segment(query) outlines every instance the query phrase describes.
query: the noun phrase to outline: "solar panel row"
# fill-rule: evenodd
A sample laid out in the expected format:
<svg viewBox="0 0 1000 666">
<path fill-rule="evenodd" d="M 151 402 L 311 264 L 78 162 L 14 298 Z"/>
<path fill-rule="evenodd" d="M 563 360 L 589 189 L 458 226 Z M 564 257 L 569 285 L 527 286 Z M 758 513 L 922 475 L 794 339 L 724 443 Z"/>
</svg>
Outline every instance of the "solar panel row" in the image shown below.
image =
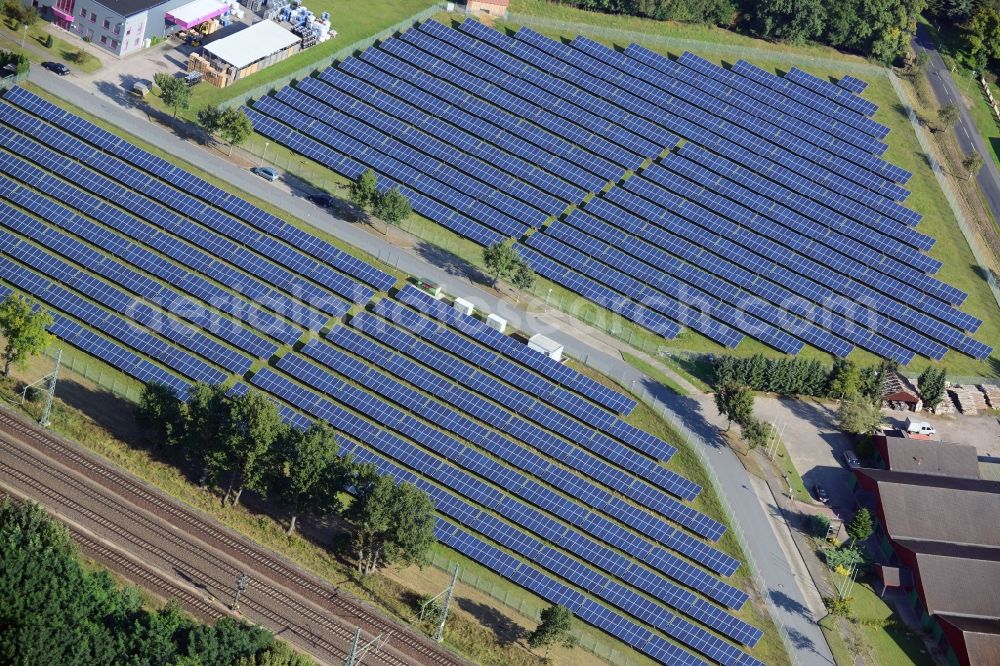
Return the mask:
<svg viewBox="0 0 1000 666">
<path fill-rule="evenodd" d="M 729 576 L 740 566 L 737 560 L 673 527 L 666 522 L 555 465 L 534 464 L 532 453 L 523 453 L 500 440 L 496 434 L 480 435 L 477 427 L 467 425 L 471 417 L 565 465 L 581 473 L 640 505 L 681 523 L 697 518 L 697 513 L 658 489 L 613 465 L 614 455 L 605 457 L 601 448 L 590 449 L 578 442 L 569 442 L 519 416 L 497 408 L 494 404 L 458 386 L 400 354 L 351 329 L 337 326 L 328 336 L 328 340 L 339 349 L 364 359 L 468 415 L 460 416 L 429 407 L 438 416 L 440 425 L 478 443 L 516 465 L 531 465 L 530 471 L 545 481 L 628 525 L 637 531 L 723 575 Z M 311 347 L 307 346 L 303 351 L 311 356 Z"/>
<path fill-rule="evenodd" d="M 706 78 L 723 83 L 730 89 L 746 96 L 753 101 L 802 123 L 807 127 L 816 128 L 832 138 L 834 137 L 873 155 L 883 155 L 888 148 L 887 144 L 840 121 L 819 113 L 798 101 L 789 98 L 763 85 L 686 51 L 678 60 L 685 66 L 701 74 Z M 660 55 L 637 44 L 632 44 L 624 50 L 625 54 L 653 67 L 659 67 L 663 63 Z M 905 184 L 911 174 L 900 169 L 902 177 L 892 179 Z"/>
<path fill-rule="evenodd" d="M 646 628 L 636 624 L 597 602 L 544 575 L 535 568 L 446 521 L 438 518 L 435 531 L 436 537 L 442 542 L 499 574 L 529 589 L 551 602 L 567 604 L 578 618 L 603 630 L 664 663 L 695 666 L 706 663 Z M 363 462 L 372 463 L 382 474 L 389 474 L 399 481 L 414 483 L 432 495 L 438 504 L 459 502 L 429 483 L 347 438 L 341 438 L 341 452 Z M 283 403 L 280 408 L 283 420 L 296 427 L 306 428 L 311 420 Z M 745 655 L 737 656 L 733 663 L 750 666 L 759 663 Z M 245 384 L 237 383 L 230 392 L 239 394 L 249 389 Z M 719 654 L 712 646 L 707 646 L 708 654 Z"/>
<path fill-rule="evenodd" d="M 377 429 L 325 399 L 316 396 L 269 369 L 264 369 L 254 375 L 251 382 L 316 416 L 341 425 L 349 435 L 367 444 L 380 453 L 391 452 L 391 456 L 411 470 L 425 476 L 427 480 L 412 475 L 404 478 L 415 482 L 429 493 L 441 512 L 451 516 L 487 537 L 543 566 L 557 575 L 618 607 L 628 606 L 635 617 L 667 632 L 722 663 L 741 663 L 747 656 L 742 650 L 682 618 L 669 612 L 631 589 L 591 570 L 563 553 L 523 533 L 501 520 L 458 498 L 437 484 L 448 487 L 463 476 L 439 460 L 418 450 L 392 434 Z M 496 513 L 514 518 L 520 514 L 501 493 L 489 493 L 474 500 Z M 397 476 L 402 470 L 382 469 Z M 746 638 L 756 642 L 760 635 Z"/>
<path fill-rule="evenodd" d="M 954 328 L 913 307 L 874 289 L 864 282 L 834 271 L 802 254 L 789 252 L 787 246 L 796 242 L 792 233 L 777 236 L 785 245 L 756 233 L 749 228 L 760 215 L 741 204 L 721 197 L 701 188 L 705 178 L 704 170 L 673 157 L 663 165 L 670 165 L 671 171 L 657 166 L 644 171 L 641 178 L 634 178 L 625 183 L 625 189 L 640 195 L 662 207 L 677 211 L 689 220 L 726 239 L 725 243 L 741 245 L 736 255 L 760 269 L 774 267 L 781 271 L 781 283 L 791 288 L 799 295 L 842 315 L 863 323 L 906 348 L 934 359 L 940 359 L 947 350 L 946 345 L 978 358 L 988 353 L 988 348 Z M 738 226 L 713 212 L 722 210 L 728 218 L 747 222 L 744 226 Z M 772 235 L 781 228 L 776 225 L 764 225 Z M 971 322 L 976 328 L 980 324 L 973 318 Z M 661 209 L 654 209 L 652 214 L 661 214 Z M 769 270 L 760 273 L 768 276 Z"/>
<path fill-rule="evenodd" d="M 822 96 L 835 102 L 842 107 L 864 116 L 872 116 L 878 109 L 877 105 L 847 92 L 830 82 L 816 77 L 801 70 L 796 67 L 792 67 L 784 78 L 792 81 Z"/>
<path fill-rule="evenodd" d="M 850 221 L 838 214 L 830 214 L 794 191 L 739 166 L 730 160 L 713 154 L 701 147 L 686 143 L 676 154 L 689 162 L 694 162 L 718 175 L 708 177 L 717 181 L 719 175 L 727 179 L 724 192 L 740 190 L 744 201 L 769 214 L 782 225 L 818 243 L 825 245 L 837 253 L 829 265 L 837 270 L 843 271 L 841 257 L 850 258 L 887 277 L 900 280 L 912 285 L 912 300 L 923 299 L 939 301 L 943 304 L 961 303 L 966 294 L 923 272 L 936 272 L 941 264 L 914 249 L 908 250 L 897 244 L 897 252 L 879 251 L 866 244 L 867 232 L 859 236 L 843 229 L 850 226 Z"/>
<path fill-rule="evenodd" d="M 717 195 L 704 197 L 712 206 L 722 207 L 728 217 L 739 221 L 756 235 L 795 251 L 795 255 L 786 261 L 772 252 L 772 258 L 783 261 L 798 271 L 803 266 L 813 266 L 813 275 L 830 284 L 843 285 L 856 300 L 871 304 L 876 309 L 912 324 L 920 324 L 932 335 L 953 346 L 961 345 L 960 330 L 977 330 L 982 321 L 957 310 L 943 300 L 889 275 L 879 272 L 847 255 L 818 246 L 809 230 L 809 223 L 789 210 L 746 189 L 740 184 L 709 171 L 708 165 L 721 172 L 727 168 L 723 160 L 694 148 L 663 161 L 662 165 L 674 174 L 694 183 L 710 185 L 728 198 Z M 922 284 L 939 293 L 954 297 L 954 289 L 926 275 Z M 653 169 L 643 173 L 661 183 L 684 183 Z M 959 328 L 951 333 L 937 329 L 941 325 L 933 319 L 941 319 Z M 687 154 L 695 154 L 701 163 L 688 159 Z M 899 270 L 897 274 L 909 275 Z"/>
<path fill-rule="evenodd" d="M 883 139 L 890 133 L 888 128 L 872 120 L 842 108 L 825 98 L 784 79 L 742 60 L 738 60 L 732 67 L 732 71 L 746 78 L 757 82 L 791 99 L 799 102 L 812 109 L 846 124 L 877 139 Z"/>
<path fill-rule="evenodd" d="M 401 40 L 417 43 L 425 52 L 436 54 L 438 62 L 434 73 L 470 92 L 516 116 L 531 119 L 547 129 L 592 151 L 622 168 L 631 170 L 640 166 L 643 160 L 654 157 L 676 143 L 676 138 L 643 120 L 638 125 L 620 113 L 610 113 L 590 97 L 570 101 L 559 93 L 554 100 L 551 90 L 552 79 L 540 76 L 537 71 L 513 58 L 504 51 L 438 24 L 426 22 L 417 29 L 408 31 Z M 404 44 L 392 44 L 386 49 L 404 56 L 415 56 L 418 51 Z M 592 132 L 605 138 L 601 143 L 582 140 L 580 132 Z M 442 90 L 438 82 L 431 82 L 435 92 Z"/>
<path fill-rule="evenodd" d="M 747 597 L 744 593 L 626 530 L 601 515 L 585 508 L 593 506 L 585 499 L 571 492 L 579 490 L 580 478 L 566 490 L 568 497 L 576 498 L 576 502 L 569 500 L 530 477 L 512 470 L 512 466 L 544 481 L 550 463 L 541 456 L 502 437 L 447 408 L 368 365 L 319 341 L 311 341 L 301 352 L 321 365 L 373 392 L 391 404 L 455 434 L 463 441 L 477 444 L 478 448 L 460 448 L 457 441 L 431 440 L 437 453 L 588 534 L 711 598 L 732 608 L 740 609 Z M 601 546 L 581 539 L 579 545 L 570 549 L 585 559 L 593 561 L 613 573 L 628 566 L 628 560 Z M 316 374 L 315 368 L 296 357 L 278 364 L 280 368 L 323 390 L 331 388 L 327 378 L 305 379 Z M 565 538 L 563 529 L 546 520 L 539 535 L 549 540 Z M 480 449 L 489 452 L 493 458 L 480 454 Z M 401 433 L 406 430 L 398 425 L 393 428 Z M 336 396 L 337 389 L 325 392 Z"/>
<path fill-rule="evenodd" d="M 117 160 L 99 167 L 117 180 L 125 182 L 124 186 L 73 161 L 94 162 L 93 149 L 5 104 L 0 104 L 0 120 L 51 146 L 57 146 L 70 157 L 63 157 L 23 137 L 7 136 L 11 149 L 30 158 L 73 183 L 166 230 L 178 233 L 252 275 L 259 276 L 261 286 L 267 293 L 257 296 L 260 300 L 278 302 L 293 320 L 317 331 L 329 319 L 297 303 L 301 301 L 318 310 L 338 318 L 346 313 L 351 305 L 327 289 L 299 276 L 312 274 L 317 267 L 311 260 L 306 265 L 293 259 L 303 257 L 292 250 L 292 258 L 281 252 L 282 248 L 259 238 L 259 233 L 239 233 L 251 231 L 243 224 L 233 224 L 231 218 L 209 219 L 210 228 L 198 226 L 192 219 L 207 220 L 204 214 L 188 211 L 187 218 L 138 193 L 152 180 Z M 325 282 L 330 279 L 341 280 L 338 291 L 369 300 L 373 291 L 330 270 L 330 275 L 316 276 Z M 250 251 L 247 247 L 257 247 L 259 252 L 290 264 L 292 271 L 286 270 L 263 256 Z M 157 199 L 175 197 L 174 207 L 182 207 L 180 192 L 157 192 Z M 230 240 L 210 227 L 221 227 L 222 234 L 233 233 L 237 240 Z M 263 282 L 280 288 L 292 298 L 283 295 Z"/>
<path fill-rule="evenodd" d="M 127 239 L 139 241 L 191 268 L 203 272 L 236 291 L 253 293 L 246 277 L 234 271 L 216 270 L 214 259 L 187 246 L 176 238 L 138 221 L 109 205 L 76 190 L 65 183 L 6 153 L 0 153 L 0 172 L 13 176 L 47 196 L 32 197 L 11 181 L 4 194 L 26 209 L 110 252 L 121 259 L 204 302 L 212 308 L 234 316 L 276 340 L 289 344 L 301 338 L 302 330 L 240 296 L 235 296 L 197 274 L 188 272 L 169 262 L 156 253 Z M 260 358 L 270 357 L 277 349 L 276 345 L 193 302 L 172 290 L 162 290 L 162 286 L 152 283 L 141 295 L 161 304 L 165 308 L 221 336 L 230 335 L 228 341 Z M 48 196 L 53 196 L 109 226 L 98 225 L 52 202 Z M 124 285 L 134 291 L 138 281 Z"/>
<path fill-rule="evenodd" d="M 655 220 L 663 230 L 706 247 L 712 247 L 713 253 L 728 260 L 745 271 L 744 278 L 756 281 L 757 291 L 805 320 L 822 326 L 838 337 L 875 352 L 885 358 L 893 358 L 904 364 L 912 359 L 913 353 L 881 336 L 856 325 L 848 316 L 861 312 L 851 299 L 824 300 L 828 290 L 745 248 L 724 235 L 745 233 L 741 228 L 685 200 L 681 207 L 676 207 L 677 198 L 645 179 L 631 179 L 621 192 L 609 191 L 607 199 L 644 220 Z M 672 214 L 673 209 L 684 216 Z"/>
<path fill-rule="evenodd" d="M 668 460 L 677 449 L 660 439 L 635 427 L 616 416 L 594 406 L 570 392 L 502 357 L 497 356 L 468 341 L 459 334 L 388 299 L 384 299 L 375 306 L 375 312 L 462 360 L 464 367 L 473 366 L 509 384 L 517 390 L 549 404 L 585 423 L 613 436 L 623 443 L 641 451 L 655 460 Z M 697 485 L 692 484 L 681 494 L 688 500 L 698 493 Z"/>
<path fill-rule="evenodd" d="M 802 173 L 825 187 L 832 187 L 879 210 L 900 208 L 890 200 L 903 197 L 908 193 L 879 175 L 792 136 L 768 123 L 707 95 L 681 77 L 675 78 L 649 68 L 638 67 L 639 71 L 625 73 L 614 66 L 633 61 L 626 56 L 586 38 L 578 37 L 569 45 L 560 43 L 527 29 L 520 29 L 516 38 L 529 42 L 551 55 L 546 59 L 534 62 L 548 72 L 553 72 L 583 89 L 602 89 L 606 99 L 683 135 L 687 125 L 677 120 L 684 119 L 758 152 L 766 153 L 786 163 L 794 162 Z M 870 190 L 885 193 L 888 201 Z M 681 73 L 685 69 L 674 64 Z"/>
<path fill-rule="evenodd" d="M 83 274 L 69 265 L 10 234 L 0 231 L 0 250 L 22 263 L 35 268 L 42 273 L 34 272 L 11 260 L 0 256 L 0 275 L 12 285 L 26 291 L 58 311 L 75 318 L 138 352 L 156 359 L 173 370 L 195 381 L 221 383 L 227 375 L 204 361 L 165 342 L 147 331 L 98 306 L 42 275 L 50 276 L 63 284 L 75 286 L 83 279 Z"/>
<path fill-rule="evenodd" d="M 593 42 L 574 40 L 573 44 L 599 58 L 608 54 L 622 71 L 640 76 L 645 75 L 652 81 L 674 79 L 742 112 L 777 127 L 814 146 L 853 163 L 888 181 L 889 185 L 881 192 L 893 199 L 902 200 L 910 193 L 898 184 L 907 182 L 911 174 L 879 157 L 888 147 L 881 142 L 862 136 L 855 130 L 835 131 L 833 121 L 824 128 L 818 127 L 805 118 L 795 117 L 788 112 L 796 109 L 777 110 L 774 98 L 766 89 L 754 88 L 754 84 L 727 78 L 728 71 L 686 51 L 676 62 L 638 46 L 635 51 L 628 49 L 622 54 L 604 49 L 601 45 L 592 46 Z M 816 152 L 805 144 L 798 147 L 811 150 L 815 156 L 822 160 L 823 152 Z M 807 110 L 809 117 L 818 115 Z M 822 116 L 818 122 L 824 125 Z"/>
<path fill-rule="evenodd" d="M 181 191 L 193 195 L 283 241 L 291 247 L 305 252 L 325 262 L 347 275 L 353 276 L 379 291 L 385 291 L 395 284 L 396 278 L 335 247 L 330 243 L 289 223 L 218 187 L 172 164 L 133 145 L 114 134 L 98 127 L 19 87 L 13 87 L 3 94 L 5 99 L 104 150 L 156 176 Z"/>
<path fill-rule="evenodd" d="M 538 424 L 542 427 L 586 448 L 682 499 L 690 499 L 697 495 L 699 487 L 652 462 L 650 458 L 637 456 L 634 450 L 597 431 L 518 391 L 513 390 L 494 379 L 475 370 L 449 354 L 445 354 L 384 321 L 363 313 L 351 319 L 351 326 L 374 338 L 391 342 L 393 348 L 423 364 L 459 384 Z M 724 527 L 696 512 L 685 509 L 680 504 L 661 501 L 656 509 L 715 541 L 724 531 Z M 489 405 L 486 411 L 499 409 L 494 405 Z M 473 405 L 462 405 L 468 412 Z"/>
<path fill-rule="evenodd" d="M 535 184 L 528 184 L 501 170 L 499 166 L 468 154 L 441 139 L 421 132 L 412 125 L 368 105 L 339 93 L 336 89 L 317 78 L 309 78 L 299 84 L 297 89 L 286 88 L 278 93 L 278 97 L 307 94 L 322 102 L 317 118 L 321 119 L 338 111 L 346 113 L 361 122 L 369 123 L 377 129 L 431 156 L 454 166 L 459 170 L 473 177 L 490 188 L 507 193 L 536 208 L 548 216 L 561 214 L 569 203 L 583 198 L 585 192 L 562 181 L 537 169 L 529 173 L 537 176 Z M 564 189 L 563 199 L 545 192 L 550 188 Z M 477 191 L 487 194 L 483 189 L 477 187 Z"/>
<path fill-rule="evenodd" d="M 553 360 L 544 354 L 532 350 L 522 343 L 494 329 L 472 316 L 468 316 L 450 307 L 411 285 L 406 285 L 394 296 L 399 300 L 463 333 L 483 346 L 487 347 L 532 369 L 554 382 L 583 395 L 617 413 L 628 415 L 636 406 L 635 400 L 615 390 L 609 388 L 564 364 Z"/>
<path fill-rule="evenodd" d="M 668 113 L 660 122 L 686 137 L 698 139 L 701 143 L 723 145 L 731 154 L 738 147 L 755 156 L 755 161 L 773 164 L 793 172 L 803 191 L 815 198 L 840 201 L 839 206 L 858 220 L 882 233 L 901 238 L 913 244 L 927 242 L 925 238 L 911 230 L 905 232 L 894 227 L 912 222 L 912 213 L 891 199 L 901 197 L 905 191 L 885 179 L 805 142 L 789 136 L 788 132 L 747 114 L 688 85 L 661 71 L 663 67 L 684 68 L 664 58 L 669 65 L 661 65 L 661 69 L 645 68 L 642 72 L 647 78 L 639 79 L 629 74 L 601 74 L 619 84 L 623 78 L 632 88 L 642 91 Z M 877 193 L 889 188 L 888 198 Z M 847 176 L 853 176 L 859 183 L 848 181 Z M 602 72 L 615 71 L 605 67 Z M 794 155 L 789 149 L 800 152 Z"/>
<path fill-rule="evenodd" d="M 836 85 L 848 91 L 856 94 L 860 94 L 864 92 L 868 85 L 866 81 L 850 76 L 844 76 L 838 80 Z"/>
</svg>

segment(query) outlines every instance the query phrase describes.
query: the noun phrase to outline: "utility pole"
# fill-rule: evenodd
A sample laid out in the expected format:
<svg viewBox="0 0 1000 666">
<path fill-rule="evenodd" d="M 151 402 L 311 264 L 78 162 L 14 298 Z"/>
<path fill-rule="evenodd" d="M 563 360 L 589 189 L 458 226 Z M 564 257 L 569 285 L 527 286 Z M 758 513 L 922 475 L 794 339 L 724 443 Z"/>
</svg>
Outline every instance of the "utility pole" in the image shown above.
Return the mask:
<svg viewBox="0 0 1000 666">
<path fill-rule="evenodd" d="M 438 642 L 443 642 L 443 633 L 451 602 L 459 571 L 459 567 L 456 563 L 451 583 L 447 589 L 445 595 L 445 602 L 434 638 Z"/>
<path fill-rule="evenodd" d="M 239 602 L 241 594 L 246 590 L 248 577 L 245 572 L 241 571 L 237 576 L 235 582 L 236 587 L 235 590 L 235 597 L 232 609 L 234 611 L 239 611 Z"/>
<path fill-rule="evenodd" d="M 454 590 L 457 580 L 459 567 L 456 563 L 454 570 L 452 580 L 449 586 L 434 596 L 426 600 L 421 604 L 420 615 L 420 619 L 423 620 L 427 608 L 438 601 L 438 599 L 444 598 L 444 605 L 441 611 L 441 615 L 437 622 L 433 637 L 435 641 L 440 642 L 443 640 L 443 632 Z"/>
<path fill-rule="evenodd" d="M 58 374 L 61 364 L 62 351 L 60 348 L 57 353 L 53 370 L 48 379 L 48 388 L 45 405 L 42 416 L 39 422 L 44 428 L 50 426 L 50 418 L 51 410 Z"/>
<path fill-rule="evenodd" d="M 344 662 L 344 666 L 360 666 L 362 658 L 370 651 L 378 652 L 388 643 L 388 636 L 380 634 L 364 645 L 361 644 L 361 630 L 360 626 L 356 629 L 351 648 Z"/>
</svg>

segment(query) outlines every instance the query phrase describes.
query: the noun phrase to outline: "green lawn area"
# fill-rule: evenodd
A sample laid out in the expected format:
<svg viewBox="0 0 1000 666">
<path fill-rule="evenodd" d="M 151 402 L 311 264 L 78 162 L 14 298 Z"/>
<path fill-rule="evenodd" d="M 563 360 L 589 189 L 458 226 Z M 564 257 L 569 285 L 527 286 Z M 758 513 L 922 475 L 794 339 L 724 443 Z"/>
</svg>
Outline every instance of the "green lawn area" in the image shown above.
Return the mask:
<svg viewBox="0 0 1000 666">
<path fill-rule="evenodd" d="M 51 33 L 46 29 L 48 25 L 45 21 L 39 20 L 29 28 L 25 37 L 23 24 L 16 30 L 11 30 L 10 19 L 0 20 L 0 29 L 19 44 L 23 37 L 26 44 L 45 49 L 46 38 L 51 35 L 53 40 L 53 44 L 50 50 L 51 56 L 47 58 L 37 54 L 33 50 L 25 48 L 23 52 L 33 63 L 39 63 L 49 59 L 64 62 L 72 68 L 87 73 L 93 73 L 102 67 L 99 59 L 80 47 Z M 75 56 L 79 52 L 83 53 L 82 59 L 78 63 Z"/>
<path fill-rule="evenodd" d="M 930 666 L 935 663 L 927 652 L 920 636 L 904 624 L 899 616 L 889 604 L 881 598 L 869 583 L 859 581 L 853 587 L 848 595 L 853 599 L 852 608 L 855 616 L 853 622 L 855 631 L 859 631 L 863 639 L 859 645 L 852 641 L 847 641 L 845 646 L 853 652 L 866 652 L 872 662 L 878 664 L 911 664 L 915 666 Z M 831 570 L 830 574 L 837 586 L 844 579 Z"/>
<path fill-rule="evenodd" d="M 624 360 L 635 368 L 662 385 L 680 395 L 688 395 L 688 393 L 676 382 L 660 369 L 640 358 L 627 352 L 623 352 L 622 355 Z"/>
<path fill-rule="evenodd" d="M 326 67 L 335 53 L 361 40 L 377 34 L 381 31 L 435 4 L 430 0 L 366 0 L 362 2 L 335 2 L 331 0 L 313 0 L 306 4 L 317 16 L 326 11 L 330 12 L 331 25 L 338 33 L 337 37 L 317 45 L 263 70 L 226 88 L 219 88 L 205 83 L 194 88 L 190 107 L 181 114 L 191 120 L 195 119 L 197 111 L 207 105 L 218 104 L 314 64 L 318 68 Z"/>
</svg>

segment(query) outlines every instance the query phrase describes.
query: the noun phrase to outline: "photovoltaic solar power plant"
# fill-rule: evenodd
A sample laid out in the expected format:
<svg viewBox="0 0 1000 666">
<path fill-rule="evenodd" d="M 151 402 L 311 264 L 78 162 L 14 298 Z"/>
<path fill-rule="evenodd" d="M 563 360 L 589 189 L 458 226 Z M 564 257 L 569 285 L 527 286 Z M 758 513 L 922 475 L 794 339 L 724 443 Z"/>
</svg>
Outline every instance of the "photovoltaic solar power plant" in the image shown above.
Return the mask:
<svg viewBox="0 0 1000 666">
<path fill-rule="evenodd" d="M 857 347 L 906 364 L 919 355 L 939 361 L 949 349 L 984 359 L 992 348 L 972 338 L 982 321 L 958 310 L 967 295 L 933 277 L 942 264 L 926 254 L 935 240 L 915 229 L 921 216 L 904 205 L 910 173 L 884 160 L 888 129 L 871 118 L 878 106 L 861 97 L 865 83 L 847 76 L 835 84 L 794 68 L 781 77 L 741 60 L 727 69 L 686 52 L 676 61 L 634 44 L 620 52 L 581 36 L 565 44 L 524 28 L 511 36 L 469 19 L 454 29 L 431 20 L 255 103 L 249 112 L 258 131 L 353 178 L 369 167 L 378 173 L 382 188 L 396 187 L 412 198 L 415 211 L 482 245 L 513 237 L 536 272 L 659 335 L 673 339 L 685 326 L 730 349 L 748 336 L 791 355 L 810 345 L 842 358 Z"/>
<path fill-rule="evenodd" d="M 635 621 L 658 630 L 718 663 L 759 663 L 722 636 L 747 645 L 755 644 L 761 634 L 709 602 L 654 576 L 648 569 L 622 559 L 595 539 L 633 549 L 642 546 L 635 535 L 627 543 L 619 540 L 622 529 L 607 534 L 598 526 L 612 523 L 584 521 L 589 537 L 554 518 L 562 509 L 579 512 L 525 478 L 522 482 L 512 470 L 493 469 L 490 456 L 455 449 L 456 443 L 445 434 L 421 426 L 419 420 L 378 399 L 374 400 L 335 375 L 363 379 L 398 400 L 405 395 L 402 385 L 360 363 L 350 363 L 328 346 L 318 343 L 306 353 L 337 365 L 336 375 L 323 371 L 319 365 L 293 354 L 282 358 L 276 370 L 265 369 L 255 374 L 251 382 L 310 415 L 337 423 L 348 439 L 366 442 L 366 448 L 355 451 L 359 459 L 374 462 L 397 478 L 410 480 L 428 492 L 445 518 L 457 522 L 485 544 L 497 544 L 475 554 L 487 566 L 553 601 L 582 608 L 585 600 L 610 606 L 604 612 L 621 613 L 617 621 L 633 627 Z M 519 568 L 526 569 L 536 583 L 531 585 L 502 566 L 509 556 L 496 557 L 505 551 L 512 553 Z M 701 663 L 690 652 L 682 663 Z M 310 389 L 318 390 L 328 396 L 317 399 Z M 494 490 L 506 483 L 509 495 Z M 380 430 L 374 423 L 391 424 Z M 685 576 L 686 567 L 673 575 Z M 635 646 L 645 650 L 645 641 Z"/>
<path fill-rule="evenodd" d="M 758 664 L 745 650 L 760 641 L 761 631 L 733 614 L 745 605 L 748 594 L 724 580 L 738 569 L 739 561 L 714 546 L 726 527 L 687 505 L 702 489 L 663 465 L 675 448 L 621 420 L 636 402 L 407 286 L 330 329 L 324 340 L 308 335 L 313 320 L 340 320 L 346 302 L 366 303 L 375 285 L 358 288 L 346 277 L 374 274 L 341 256 L 339 265 L 353 269 L 330 274 L 306 248 L 322 246 L 276 239 L 230 213 L 182 188 L 185 176 L 173 170 L 151 173 L 148 161 L 115 138 L 27 93 L 15 93 L 17 105 L 0 104 L 0 292 L 25 291 L 54 313 L 52 333 L 141 381 L 167 383 L 185 397 L 192 382 L 229 383 L 234 396 L 256 387 L 271 394 L 286 421 L 301 428 L 317 417 L 334 423 L 346 451 L 428 491 L 441 513 L 436 532 L 443 542 L 550 601 L 568 604 L 580 618 L 666 663 Z M 305 336 L 309 340 L 294 353 L 288 347 Z M 294 316 L 286 310 L 292 301 L 301 309 Z"/>
</svg>

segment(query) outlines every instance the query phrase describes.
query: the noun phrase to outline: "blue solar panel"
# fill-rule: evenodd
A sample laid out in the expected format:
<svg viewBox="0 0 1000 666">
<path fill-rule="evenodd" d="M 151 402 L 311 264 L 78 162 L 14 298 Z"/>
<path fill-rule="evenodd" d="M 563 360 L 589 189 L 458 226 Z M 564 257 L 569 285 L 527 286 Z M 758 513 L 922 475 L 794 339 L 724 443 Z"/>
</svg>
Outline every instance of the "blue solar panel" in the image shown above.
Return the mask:
<svg viewBox="0 0 1000 666">
<path fill-rule="evenodd" d="M 842 357 L 858 346 L 905 363 L 917 353 L 938 360 L 949 347 L 980 359 L 991 348 L 969 337 L 982 322 L 954 309 L 966 295 L 930 276 L 942 265 L 926 254 L 934 240 L 912 229 L 921 216 L 901 206 L 909 173 L 883 160 L 885 128 L 867 117 L 876 107 L 840 87 L 795 69 L 782 79 L 741 61 L 729 71 L 686 52 L 677 62 L 634 45 L 621 53 L 581 36 L 566 45 L 524 28 L 511 38 L 469 20 L 456 30 L 431 20 L 255 105 L 280 123 L 260 117 L 264 132 L 286 142 L 301 141 L 316 157 L 324 154 L 311 138 L 380 171 L 387 186 L 397 182 L 416 194 L 418 211 L 475 241 L 490 245 L 504 235 L 519 237 L 518 250 L 541 275 L 664 337 L 675 337 L 684 325 L 730 348 L 749 335 L 783 352 L 795 354 L 807 343 Z M 654 197 L 649 181 L 670 191 L 672 211 L 704 228 L 685 231 L 647 216 L 662 214 L 641 201 L 627 203 L 615 187 L 586 204 L 599 218 L 611 209 L 601 207 L 605 197 L 639 219 L 626 235 L 577 213 L 534 234 L 525 232 L 559 207 L 540 193 L 547 190 L 573 205 L 581 204 L 565 186 L 585 182 L 568 170 L 568 159 L 594 179 L 612 175 L 602 164 L 581 159 L 587 153 L 640 172 L 646 179 L 625 181 L 628 197 Z M 664 167 L 623 161 L 622 149 L 637 158 L 660 157 Z M 687 139 L 682 149 L 662 157 L 661 152 L 676 145 L 676 135 Z M 595 135 L 618 146 L 593 143 Z"/>
<path fill-rule="evenodd" d="M 328 263 L 344 273 L 355 277 L 378 290 L 386 290 L 396 283 L 394 277 L 336 248 L 332 244 L 302 230 L 232 194 L 225 191 L 182 169 L 131 144 L 117 136 L 90 123 L 23 89 L 14 87 L 3 94 L 5 99 L 120 158 L 145 170 L 182 191 L 200 198 L 265 232 L 285 241 L 290 245 Z"/>
</svg>

